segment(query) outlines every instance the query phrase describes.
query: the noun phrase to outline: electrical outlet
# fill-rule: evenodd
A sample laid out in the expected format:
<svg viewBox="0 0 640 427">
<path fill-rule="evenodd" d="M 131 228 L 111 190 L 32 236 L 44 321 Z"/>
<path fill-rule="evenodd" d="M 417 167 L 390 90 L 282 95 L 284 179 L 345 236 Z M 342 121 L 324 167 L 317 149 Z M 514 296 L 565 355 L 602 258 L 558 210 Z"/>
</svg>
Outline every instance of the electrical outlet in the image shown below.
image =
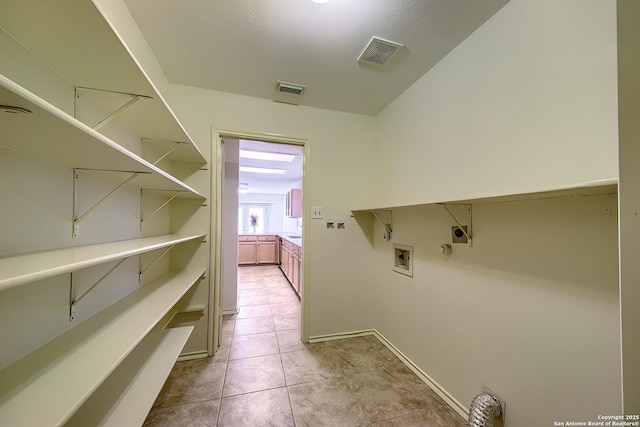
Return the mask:
<svg viewBox="0 0 640 427">
<path fill-rule="evenodd" d="M 320 219 L 324 218 L 323 213 L 323 207 L 322 207 L 314 206 L 316 207 L 312 207 L 312 213 L 311 218 L 314 219 Z"/>
</svg>

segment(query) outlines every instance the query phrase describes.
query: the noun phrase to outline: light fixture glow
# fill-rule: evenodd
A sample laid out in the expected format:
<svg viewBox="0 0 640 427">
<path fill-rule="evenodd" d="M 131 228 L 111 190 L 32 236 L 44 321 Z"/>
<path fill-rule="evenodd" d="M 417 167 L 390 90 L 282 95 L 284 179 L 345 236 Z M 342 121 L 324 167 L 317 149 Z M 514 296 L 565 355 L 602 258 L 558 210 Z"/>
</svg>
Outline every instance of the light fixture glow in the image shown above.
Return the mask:
<svg viewBox="0 0 640 427">
<path fill-rule="evenodd" d="M 320 4 L 328 3 L 331 0 L 310 0 L 315 3 Z"/>
<path fill-rule="evenodd" d="M 239 152 L 240 157 L 242 158 L 258 160 L 274 161 L 283 162 L 292 162 L 296 156 L 292 154 L 277 153 L 248 150 L 242 150 L 242 148 Z"/>
<path fill-rule="evenodd" d="M 239 183 L 238 193 L 243 194 L 244 194 L 248 193 L 249 187 L 248 183 Z"/>
<path fill-rule="evenodd" d="M 269 174 L 278 174 L 280 175 L 285 173 L 285 170 L 283 169 L 266 168 L 254 167 L 244 166 L 240 166 L 239 169 L 240 172 L 254 173 Z"/>
</svg>

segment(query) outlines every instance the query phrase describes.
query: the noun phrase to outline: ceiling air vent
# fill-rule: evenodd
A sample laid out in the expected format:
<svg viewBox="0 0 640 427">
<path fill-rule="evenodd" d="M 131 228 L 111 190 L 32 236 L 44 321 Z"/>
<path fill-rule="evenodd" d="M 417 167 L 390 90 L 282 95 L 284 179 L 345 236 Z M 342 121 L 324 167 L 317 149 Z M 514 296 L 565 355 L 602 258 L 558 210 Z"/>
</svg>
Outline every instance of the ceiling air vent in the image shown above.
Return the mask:
<svg viewBox="0 0 640 427">
<path fill-rule="evenodd" d="M 33 113 L 29 110 L 21 107 L 16 106 L 0 105 L 0 112 L 6 113 L 9 114 L 18 114 L 22 113 L 23 114 L 28 114 Z"/>
<path fill-rule="evenodd" d="M 362 52 L 357 61 L 362 64 L 366 64 L 380 66 L 387 64 L 390 59 L 397 54 L 397 53 L 404 45 L 379 38 L 373 37 L 369 43 Z"/>
<path fill-rule="evenodd" d="M 303 92 L 305 88 L 305 86 L 297 84 L 284 82 L 280 81 L 277 81 L 277 90 L 280 92 L 289 93 L 297 95 L 301 95 Z"/>
</svg>

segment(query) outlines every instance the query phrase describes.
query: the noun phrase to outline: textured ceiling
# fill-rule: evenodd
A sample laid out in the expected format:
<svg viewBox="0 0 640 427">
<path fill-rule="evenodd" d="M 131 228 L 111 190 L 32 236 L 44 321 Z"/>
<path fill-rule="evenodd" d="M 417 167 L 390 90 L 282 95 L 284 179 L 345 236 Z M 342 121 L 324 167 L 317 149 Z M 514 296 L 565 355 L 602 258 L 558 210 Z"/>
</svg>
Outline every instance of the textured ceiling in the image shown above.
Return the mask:
<svg viewBox="0 0 640 427">
<path fill-rule="evenodd" d="M 379 112 L 503 6 L 508 0 L 335 0 L 325 4 L 317 4 L 307 0 L 156 0 L 126 0 L 127 5 L 149 43 L 170 81 L 180 84 L 334 110 L 374 115 Z M 356 59 L 373 36 L 406 45 L 391 62 L 382 68 L 357 64 Z M 304 95 L 279 94 L 276 90 L 276 80 L 306 85 Z"/>
</svg>

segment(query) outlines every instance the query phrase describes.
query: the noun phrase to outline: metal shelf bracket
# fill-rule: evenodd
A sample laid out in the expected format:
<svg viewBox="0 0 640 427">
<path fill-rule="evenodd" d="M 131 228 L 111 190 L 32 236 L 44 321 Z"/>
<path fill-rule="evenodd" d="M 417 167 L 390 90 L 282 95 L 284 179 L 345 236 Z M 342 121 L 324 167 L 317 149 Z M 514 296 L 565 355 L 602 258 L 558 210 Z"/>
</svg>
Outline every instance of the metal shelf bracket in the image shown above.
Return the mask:
<svg viewBox="0 0 640 427">
<path fill-rule="evenodd" d="M 140 229 L 142 230 L 143 223 L 154 215 L 167 205 L 178 196 L 182 192 L 186 192 L 182 190 L 178 190 L 172 191 L 174 194 L 160 206 L 152 212 L 146 216 L 144 216 L 144 191 L 166 191 L 164 190 L 142 189 L 140 191 Z"/>
<path fill-rule="evenodd" d="M 150 264 L 143 268 L 142 263 L 142 258 L 140 255 L 139 260 L 139 272 L 138 279 L 139 277 L 139 282 L 141 282 L 141 278 L 144 273 L 150 268 L 154 265 L 162 258 L 172 250 L 175 246 L 175 244 L 168 246 L 160 255 L 153 260 Z"/>
<path fill-rule="evenodd" d="M 124 92 L 107 90 L 95 88 L 76 86 L 74 92 L 74 117 L 77 117 L 77 101 L 79 98 L 79 92 L 84 90 L 91 91 L 95 91 L 123 95 L 131 97 L 131 99 L 111 113 L 92 127 L 95 131 L 106 125 L 129 107 L 141 99 L 154 99 L 149 96 Z"/>
<path fill-rule="evenodd" d="M 79 223 L 87 217 L 94 210 L 111 196 L 118 190 L 126 185 L 139 175 L 147 172 L 124 171 L 116 170 L 83 169 L 76 167 L 73 171 L 73 222 L 72 237 L 77 238 L 79 231 Z M 82 214 L 79 213 L 79 171 L 89 171 L 112 172 L 126 173 L 131 174 L 125 181 L 120 184 L 92 206 L 87 211 Z"/>
<path fill-rule="evenodd" d="M 468 232 L 465 228 L 461 223 L 451 211 L 444 203 L 439 204 L 443 207 L 454 221 L 462 233 L 467 237 L 468 241 L 468 246 L 471 248 L 473 244 L 473 240 L 472 236 L 473 232 L 473 212 L 471 204 L 463 205 L 468 207 L 469 213 L 470 222 L 468 226 L 469 227 Z"/>
<path fill-rule="evenodd" d="M 385 229 L 384 237 L 384 240 L 389 241 L 391 240 L 393 228 L 392 215 L 392 210 L 377 210 L 380 212 L 388 212 L 389 214 L 389 220 L 388 222 L 383 220 L 378 214 L 375 210 L 371 210 L 372 215 L 380 221 L 383 225 Z"/>
<path fill-rule="evenodd" d="M 125 257 L 117 262 L 117 263 L 102 276 L 88 289 L 81 295 L 77 298 L 74 298 L 73 277 L 73 273 L 70 273 L 70 300 L 69 319 L 70 321 L 74 320 L 75 316 L 75 308 L 78 303 L 83 299 L 97 286 L 112 272 L 125 261 L 130 257 Z"/>
<path fill-rule="evenodd" d="M 165 158 L 169 155 L 175 150 L 182 144 L 186 144 L 187 143 L 182 141 L 168 140 L 160 139 L 146 138 L 142 138 L 141 141 L 142 143 L 154 141 L 167 142 L 174 144 L 166 153 L 161 156 L 155 161 L 151 164 L 156 165 Z"/>
</svg>

